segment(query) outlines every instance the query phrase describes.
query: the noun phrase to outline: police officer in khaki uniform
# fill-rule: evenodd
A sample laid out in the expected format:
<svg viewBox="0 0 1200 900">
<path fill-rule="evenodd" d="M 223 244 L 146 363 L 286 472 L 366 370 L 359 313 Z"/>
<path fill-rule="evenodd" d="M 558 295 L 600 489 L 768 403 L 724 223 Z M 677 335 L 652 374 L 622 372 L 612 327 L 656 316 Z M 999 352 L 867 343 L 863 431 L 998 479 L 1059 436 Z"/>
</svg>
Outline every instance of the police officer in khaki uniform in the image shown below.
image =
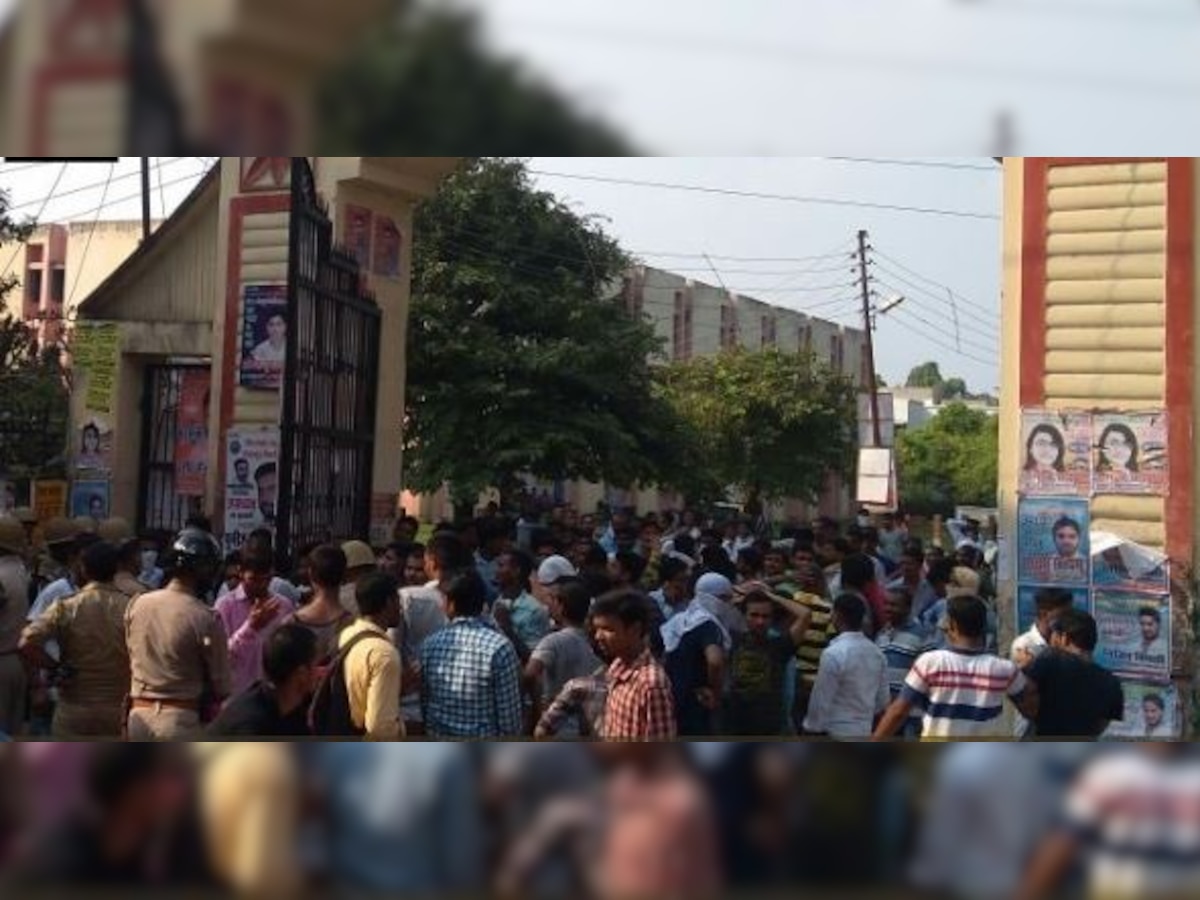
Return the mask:
<svg viewBox="0 0 1200 900">
<path fill-rule="evenodd" d="M 131 526 L 124 519 L 111 518 L 99 523 L 98 534 L 101 539 L 114 547 L 118 555 L 118 568 L 112 584 L 129 598 L 137 597 L 146 592 L 146 588 L 138 580 L 141 568 L 140 544 Z"/>
<path fill-rule="evenodd" d="M 126 617 L 126 635 L 132 676 L 129 695 L 128 736 L 130 740 L 191 740 L 201 737 L 209 706 L 225 699 L 230 694 L 231 684 L 227 634 L 219 619 L 205 601 L 222 577 L 224 561 L 221 546 L 210 533 L 189 527 L 179 534 L 168 553 L 166 562 L 170 580 L 165 589 L 141 595 L 130 603 Z"/>
<path fill-rule="evenodd" d="M 49 520 L 42 529 L 43 550 L 36 562 L 33 580 L 33 593 L 35 597 L 48 586 L 57 581 L 69 577 L 69 565 L 74 543 L 79 533 L 77 528 L 68 518 L 56 517 Z"/>
<path fill-rule="evenodd" d="M 125 616 L 131 598 L 112 584 L 117 572 L 118 552 L 112 544 L 100 540 L 83 551 L 81 566 L 83 588 L 73 596 L 57 601 L 48 611 L 26 627 L 19 648 L 28 665 L 57 674 L 58 699 L 53 716 L 51 735 L 57 740 L 119 739 L 123 732 L 124 700 L 128 689 L 130 670 L 125 633 Z M 58 658 L 51 656 L 44 648 L 51 640 L 58 645 Z"/>
<path fill-rule="evenodd" d="M 27 547 L 25 528 L 14 517 L 0 517 L 0 732 L 11 736 L 22 730 L 24 724 L 28 685 L 25 668 L 18 654 L 18 644 L 29 606 L 29 574 L 24 559 Z"/>
<path fill-rule="evenodd" d="M 21 523 L 25 530 L 27 551 L 25 560 L 27 565 L 32 573 L 36 559 L 35 552 L 36 547 L 35 538 L 38 522 L 37 516 L 30 507 L 20 507 L 13 511 L 12 516 Z"/>
</svg>

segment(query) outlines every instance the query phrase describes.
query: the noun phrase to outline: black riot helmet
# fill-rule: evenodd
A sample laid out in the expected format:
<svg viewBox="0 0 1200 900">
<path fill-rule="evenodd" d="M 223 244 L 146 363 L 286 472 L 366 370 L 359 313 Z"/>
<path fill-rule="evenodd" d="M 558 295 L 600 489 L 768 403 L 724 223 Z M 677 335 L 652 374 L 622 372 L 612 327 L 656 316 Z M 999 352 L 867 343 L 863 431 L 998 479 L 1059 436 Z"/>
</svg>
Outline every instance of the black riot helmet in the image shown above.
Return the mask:
<svg viewBox="0 0 1200 900">
<path fill-rule="evenodd" d="M 184 577 L 195 581 L 198 592 L 204 594 L 215 584 L 224 568 L 224 557 L 221 545 L 210 533 L 199 528 L 189 527 L 180 532 L 169 548 L 166 561 L 172 577 Z"/>
</svg>

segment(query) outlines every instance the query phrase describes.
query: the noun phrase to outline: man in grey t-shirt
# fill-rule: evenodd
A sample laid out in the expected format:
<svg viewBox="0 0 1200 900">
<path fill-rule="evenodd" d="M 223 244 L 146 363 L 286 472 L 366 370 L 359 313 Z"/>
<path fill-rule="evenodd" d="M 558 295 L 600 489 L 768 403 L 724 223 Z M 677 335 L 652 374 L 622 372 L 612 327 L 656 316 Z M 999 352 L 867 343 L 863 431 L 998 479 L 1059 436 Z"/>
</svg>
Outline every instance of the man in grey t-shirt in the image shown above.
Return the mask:
<svg viewBox="0 0 1200 900">
<path fill-rule="evenodd" d="M 525 687 L 535 704 L 535 721 L 546 704 L 552 701 L 570 680 L 592 674 L 601 664 L 584 629 L 592 598 L 584 582 L 578 579 L 571 579 L 560 583 L 551 604 L 551 614 L 558 628 L 540 641 L 534 649 L 524 675 Z M 579 735 L 562 733 L 565 738 Z"/>
</svg>

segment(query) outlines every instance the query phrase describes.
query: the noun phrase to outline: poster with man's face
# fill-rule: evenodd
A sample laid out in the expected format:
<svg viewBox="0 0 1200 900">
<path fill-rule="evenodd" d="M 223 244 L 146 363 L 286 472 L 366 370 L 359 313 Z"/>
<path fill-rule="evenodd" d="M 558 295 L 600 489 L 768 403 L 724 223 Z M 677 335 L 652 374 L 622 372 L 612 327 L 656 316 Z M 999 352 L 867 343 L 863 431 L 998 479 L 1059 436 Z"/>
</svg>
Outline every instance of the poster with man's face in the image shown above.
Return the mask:
<svg viewBox="0 0 1200 900">
<path fill-rule="evenodd" d="M 1126 681 L 1122 685 L 1125 701 L 1123 721 L 1112 723 L 1102 737 L 1108 739 L 1131 740 L 1175 740 L 1181 736 L 1178 692 L 1173 685 Z"/>
<path fill-rule="evenodd" d="M 242 547 L 251 532 L 259 528 L 275 529 L 278 494 L 279 428 L 235 429 L 227 435 L 227 477 L 225 513 L 225 548 L 228 553 Z"/>
<path fill-rule="evenodd" d="M 1167 491 L 1169 478 L 1168 461 L 1168 421 L 1166 412 L 1097 415 L 1094 420 L 1095 446 L 1094 491 L 1103 494 L 1129 494 L 1164 495 Z"/>
<path fill-rule="evenodd" d="M 110 482 L 97 480 L 95 481 L 78 481 L 74 483 L 71 498 L 71 513 L 73 517 L 89 517 L 97 521 L 101 521 L 109 517 L 110 492 Z"/>
<path fill-rule="evenodd" d="M 1017 562 L 1018 566 L 1018 580 L 1023 583 L 1087 587 L 1090 579 L 1090 549 L 1089 545 L 1090 517 L 1089 502 L 1085 499 L 1022 498 L 1018 508 Z"/>
<path fill-rule="evenodd" d="M 1119 592 L 1097 591 L 1094 597 L 1094 614 L 1097 624 L 1099 642 L 1094 655 L 1097 663 L 1122 676 L 1160 682 L 1168 681 L 1171 673 L 1171 620 L 1169 596 L 1152 596 Z"/>
<path fill-rule="evenodd" d="M 250 285 L 245 288 L 243 305 L 242 356 L 239 372 L 239 383 L 243 388 L 268 391 L 278 390 L 282 384 L 286 365 L 288 338 L 288 309 L 286 285 Z"/>
<path fill-rule="evenodd" d="M 1022 415 L 1022 461 L 1019 488 L 1024 496 L 1089 496 L 1091 492 L 1092 442 L 1093 425 L 1090 414 L 1079 412 L 1056 412 L 1045 410 L 1023 410 Z"/>
</svg>

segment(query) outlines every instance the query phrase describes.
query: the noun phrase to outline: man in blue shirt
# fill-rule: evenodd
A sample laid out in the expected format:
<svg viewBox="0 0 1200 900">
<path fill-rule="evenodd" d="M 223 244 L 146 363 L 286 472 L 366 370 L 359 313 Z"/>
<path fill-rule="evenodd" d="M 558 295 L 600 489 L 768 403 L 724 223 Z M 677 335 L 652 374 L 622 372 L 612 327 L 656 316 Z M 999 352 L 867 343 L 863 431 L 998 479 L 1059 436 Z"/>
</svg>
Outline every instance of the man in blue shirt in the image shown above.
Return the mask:
<svg viewBox="0 0 1200 900">
<path fill-rule="evenodd" d="M 435 740 L 454 739 L 504 739 L 520 736 L 522 732 L 521 668 L 518 655 L 509 639 L 481 619 L 485 608 L 485 592 L 482 580 L 475 571 L 450 575 L 441 585 L 450 624 L 426 639 L 421 656 L 423 717 L 428 735 Z"/>
</svg>

